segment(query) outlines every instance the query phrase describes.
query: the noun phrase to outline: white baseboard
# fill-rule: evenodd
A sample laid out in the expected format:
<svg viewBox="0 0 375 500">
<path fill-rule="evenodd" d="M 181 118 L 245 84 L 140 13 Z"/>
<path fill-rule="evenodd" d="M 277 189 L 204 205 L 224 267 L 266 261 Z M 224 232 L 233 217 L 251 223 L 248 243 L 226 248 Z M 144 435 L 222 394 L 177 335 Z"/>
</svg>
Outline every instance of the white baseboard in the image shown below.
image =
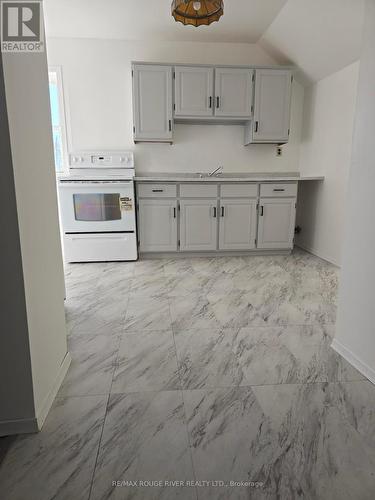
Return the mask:
<svg viewBox="0 0 375 500">
<path fill-rule="evenodd" d="M 69 368 L 71 361 L 71 357 L 69 352 L 67 352 L 60 366 L 59 371 L 50 391 L 45 398 L 41 406 L 37 412 L 36 418 L 38 430 L 42 430 L 41 429 L 48 414 L 55 398 Z"/>
<path fill-rule="evenodd" d="M 4 421 L 0 422 L 0 436 L 8 436 L 18 434 L 30 433 L 34 433 L 38 432 L 38 426 L 36 418 L 31 418 L 27 419 L 23 419 Z"/>
<path fill-rule="evenodd" d="M 344 346 L 344 345 L 334 337 L 331 347 L 347 361 L 353 366 L 365 377 L 371 382 L 375 385 L 375 370 L 359 359 L 351 350 Z"/>
<path fill-rule="evenodd" d="M 321 259 L 326 261 L 334 265 L 339 268 L 342 266 L 334 259 L 325 255 L 313 248 L 303 244 L 296 242 L 295 245 L 297 247 L 320 258 Z"/>
</svg>

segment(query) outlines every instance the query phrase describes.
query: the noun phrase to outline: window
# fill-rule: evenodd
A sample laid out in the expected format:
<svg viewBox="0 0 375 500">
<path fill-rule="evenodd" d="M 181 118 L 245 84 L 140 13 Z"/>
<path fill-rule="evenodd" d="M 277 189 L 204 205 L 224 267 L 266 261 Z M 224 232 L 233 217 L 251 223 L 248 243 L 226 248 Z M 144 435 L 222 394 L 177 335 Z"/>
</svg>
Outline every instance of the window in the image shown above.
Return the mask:
<svg viewBox="0 0 375 500">
<path fill-rule="evenodd" d="M 66 133 L 65 114 L 62 82 L 61 69 L 59 68 L 49 68 L 49 87 L 51 111 L 53 138 L 55 162 L 55 168 L 57 173 L 64 172 L 67 166 L 67 142 Z"/>
</svg>

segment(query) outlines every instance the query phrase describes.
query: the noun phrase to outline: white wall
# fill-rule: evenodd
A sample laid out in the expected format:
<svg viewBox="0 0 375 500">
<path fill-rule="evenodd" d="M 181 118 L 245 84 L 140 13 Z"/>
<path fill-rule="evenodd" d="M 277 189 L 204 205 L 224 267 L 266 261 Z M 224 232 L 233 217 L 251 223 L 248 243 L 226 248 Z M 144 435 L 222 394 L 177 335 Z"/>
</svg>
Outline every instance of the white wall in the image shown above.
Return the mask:
<svg viewBox="0 0 375 500">
<path fill-rule="evenodd" d="M 32 382 L 31 366 L 23 273 L 14 179 L 4 84 L 2 58 L 0 51 L 0 112 L 1 120 L 0 143 L 1 166 L 0 175 L 0 223 L 2 240 L 0 246 L 0 307 L 1 311 L 0 322 L 0 437 L 19 432 L 36 431 L 35 413 Z"/>
<path fill-rule="evenodd" d="M 53 399 L 62 375 L 62 365 L 67 353 L 64 301 L 64 282 L 57 205 L 57 200 L 50 112 L 46 53 L 38 54 L 3 54 L 5 90 L 8 113 L 19 227 L 25 293 L 35 411 L 39 425 L 43 420 Z"/>
<path fill-rule="evenodd" d="M 210 170 L 222 163 L 226 171 L 298 171 L 299 139 L 303 97 L 303 89 L 299 83 L 294 84 L 294 93 L 290 143 L 284 147 L 284 155 L 280 158 L 276 158 L 276 147 L 268 145 L 243 146 L 244 126 L 176 125 L 173 146 L 148 144 L 134 145 L 132 137 L 132 101 L 130 64 L 132 60 L 145 61 L 214 64 L 275 64 L 259 46 L 252 44 L 194 43 L 188 42 L 139 42 L 107 40 L 51 38 L 47 40 L 49 65 L 62 65 L 64 87 L 70 125 L 70 149 L 129 149 L 135 151 L 138 171 L 191 171 Z"/>
<path fill-rule="evenodd" d="M 375 226 L 374 222 L 375 208 L 374 188 L 375 184 L 374 144 L 375 130 L 375 94 L 374 90 L 375 74 L 375 1 L 368 0 L 366 4 L 364 39 L 360 64 L 360 69 L 353 149 L 353 155 L 350 173 L 346 215 L 346 226 L 343 250 L 343 264 L 342 268 L 337 327 L 333 346 L 375 384 L 375 327 L 374 322 L 375 244 Z"/>
<path fill-rule="evenodd" d="M 346 193 L 352 150 L 352 141 L 359 66 L 357 62 L 305 89 L 304 114 L 300 153 L 300 170 L 302 175 L 320 174 L 325 176 L 324 182 L 303 182 L 300 187 L 297 223 L 303 228 L 296 240 L 298 245 L 331 262 L 340 265 L 341 259 L 342 235 L 345 221 L 344 210 L 346 203 Z"/>
</svg>

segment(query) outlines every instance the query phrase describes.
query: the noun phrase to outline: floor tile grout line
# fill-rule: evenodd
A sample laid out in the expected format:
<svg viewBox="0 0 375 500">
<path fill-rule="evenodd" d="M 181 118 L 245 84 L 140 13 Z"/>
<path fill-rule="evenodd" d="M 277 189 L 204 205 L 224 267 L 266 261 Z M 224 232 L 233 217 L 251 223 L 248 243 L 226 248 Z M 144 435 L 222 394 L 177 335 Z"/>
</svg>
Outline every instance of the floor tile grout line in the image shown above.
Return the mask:
<svg viewBox="0 0 375 500">
<path fill-rule="evenodd" d="M 88 500 L 90 500 L 92 494 L 95 476 L 97 467 L 97 463 L 100 451 L 104 429 L 105 424 L 108 412 L 109 403 L 111 394 L 115 372 L 117 368 L 117 365 L 122 337 L 122 335 L 119 335 L 118 340 L 118 345 L 116 357 L 113 368 L 112 373 L 112 378 L 111 383 L 107 397 L 107 401 L 105 411 L 105 413 L 102 426 L 101 433 L 99 440 L 97 452 L 94 466 L 90 486 L 90 490 Z M 125 318 L 124 321 L 125 324 Z"/>
<path fill-rule="evenodd" d="M 168 306 L 171 326 L 172 336 L 175 349 L 176 362 L 178 374 L 178 376 L 180 383 L 180 392 L 182 400 L 184 415 L 184 423 L 187 439 L 189 451 L 190 460 L 192 468 L 193 477 L 196 482 L 196 474 L 193 459 L 191 446 L 191 442 L 189 432 L 187 421 L 187 414 L 185 401 L 182 387 L 182 383 L 180 371 L 180 365 L 177 353 L 177 348 L 173 329 L 173 325 L 170 304 L 170 300 L 168 296 Z M 194 486 L 196 500 L 198 500 L 198 491 L 196 486 Z"/>
<path fill-rule="evenodd" d="M 156 389 L 150 390 L 142 390 L 122 391 L 114 392 L 110 394 L 99 394 L 63 396 L 55 398 L 58 400 L 63 400 L 77 398 L 90 398 L 103 396 L 107 397 L 111 395 L 121 395 L 144 394 L 154 394 L 166 392 L 202 392 L 206 391 L 206 392 L 218 390 L 226 390 L 269 387 L 290 386 L 297 386 L 330 385 L 355 384 L 366 382 L 371 383 L 367 379 L 362 379 L 341 380 L 327 381 L 301 382 L 287 382 L 263 384 L 225 385 L 199 387 L 197 388 Z"/>
<path fill-rule="evenodd" d="M 189 430 L 187 420 L 187 416 L 186 405 L 184 395 L 184 391 L 185 390 L 181 389 L 181 394 L 184 411 L 184 424 L 188 443 L 190 460 L 192 468 L 192 470 L 194 481 L 196 481 L 196 472 L 193 459 L 192 452 L 192 448 Z M 196 498 L 196 500 L 198 500 L 198 490 L 196 486 L 194 486 Z"/>
<path fill-rule="evenodd" d="M 93 487 L 96 471 L 98 459 L 100 451 L 101 445 L 104 429 L 105 424 L 108 411 L 109 402 L 110 398 L 110 394 L 108 394 L 107 399 L 103 421 L 100 435 L 98 443 L 97 451 L 94 465 L 90 484 L 90 488 L 88 498 L 87 500 L 90 500 L 92 495 Z"/>
</svg>

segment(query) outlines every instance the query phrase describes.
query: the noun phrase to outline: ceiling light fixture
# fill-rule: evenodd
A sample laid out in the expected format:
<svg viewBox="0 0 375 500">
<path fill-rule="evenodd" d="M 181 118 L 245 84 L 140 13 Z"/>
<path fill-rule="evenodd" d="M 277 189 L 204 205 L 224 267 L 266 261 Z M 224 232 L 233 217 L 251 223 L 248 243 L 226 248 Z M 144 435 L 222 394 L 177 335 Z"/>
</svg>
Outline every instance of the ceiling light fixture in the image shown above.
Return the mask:
<svg viewBox="0 0 375 500">
<path fill-rule="evenodd" d="M 209 25 L 213 22 L 218 21 L 224 12 L 224 0 L 203 0 L 199 1 L 185 0 L 173 0 L 172 5 L 172 15 L 177 22 L 180 22 L 185 25 L 192 25 L 196 27 L 203 25 Z"/>
</svg>

